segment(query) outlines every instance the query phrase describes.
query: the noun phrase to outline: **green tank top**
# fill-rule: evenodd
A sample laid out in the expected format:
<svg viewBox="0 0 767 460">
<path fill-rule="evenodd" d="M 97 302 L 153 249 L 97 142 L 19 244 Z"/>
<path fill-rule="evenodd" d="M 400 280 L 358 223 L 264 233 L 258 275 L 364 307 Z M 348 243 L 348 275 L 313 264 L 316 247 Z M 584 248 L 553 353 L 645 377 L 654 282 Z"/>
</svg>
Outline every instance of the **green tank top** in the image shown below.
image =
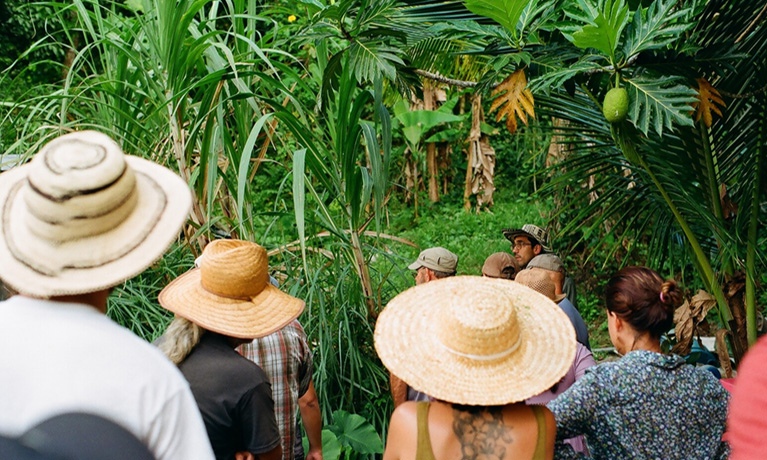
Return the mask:
<svg viewBox="0 0 767 460">
<path fill-rule="evenodd" d="M 430 406 L 430 402 L 417 402 L 417 435 L 416 460 L 436 460 L 432 448 L 430 440 L 428 424 L 428 413 Z M 532 405 L 531 408 L 535 416 L 538 429 L 536 444 L 532 460 L 544 460 L 547 441 L 546 438 L 546 422 L 542 406 Z"/>
</svg>

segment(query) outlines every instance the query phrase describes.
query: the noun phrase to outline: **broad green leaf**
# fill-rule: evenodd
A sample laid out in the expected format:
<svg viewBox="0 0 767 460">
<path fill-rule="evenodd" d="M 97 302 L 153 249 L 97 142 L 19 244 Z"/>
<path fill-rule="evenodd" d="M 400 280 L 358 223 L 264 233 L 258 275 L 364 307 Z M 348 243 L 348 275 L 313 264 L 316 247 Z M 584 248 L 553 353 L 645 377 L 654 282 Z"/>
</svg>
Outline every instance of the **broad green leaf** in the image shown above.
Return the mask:
<svg viewBox="0 0 767 460">
<path fill-rule="evenodd" d="M 401 113 L 396 117 L 403 126 L 403 133 L 411 144 L 415 145 L 420 142 L 421 136 L 432 128 L 440 124 L 461 121 L 464 117 L 441 111 L 415 110 Z"/>
<path fill-rule="evenodd" d="M 625 80 L 630 101 L 629 116 L 631 120 L 646 136 L 652 126 L 660 137 L 663 133 L 663 129 L 672 129 L 675 123 L 684 126 L 691 126 L 693 122 L 691 116 L 691 104 L 697 101 L 695 89 L 676 83 L 677 79 L 665 78 L 648 78 L 641 77 Z"/>
<path fill-rule="evenodd" d="M 530 0 L 465 0 L 464 2 L 467 9 L 476 14 L 487 17 L 495 21 L 509 31 L 516 40 L 517 36 L 517 25 L 522 14 Z"/>
<path fill-rule="evenodd" d="M 692 7 L 686 7 L 675 0 L 655 0 L 646 10 L 638 8 L 629 27 L 623 49 L 626 60 L 643 51 L 652 50 L 662 48 L 675 41 L 687 30 L 695 24 L 686 21 Z"/>
<path fill-rule="evenodd" d="M 321 433 L 322 437 L 322 452 L 323 460 L 338 460 L 341 454 L 342 446 L 333 432 L 327 429 L 323 429 Z M 302 442 L 304 448 L 304 452 L 308 452 L 309 448 L 308 438 L 304 435 Z"/>
<path fill-rule="evenodd" d="M 373 426 L 362 417 L 356 414 L 351 414 L 342 410 L 337 410 L 332 413 L 334 424 L 327 427 L 337 436 L 339 442 L 344 446 L 349 446 L 357 452 L 361 454 L 375 454 L 383 452 L 383 444 L 380 437 Z"/>
<path fill-rule="evenodd" d="M 592 7 L 587 8 L 584 12 L 597 12 L 582 29 L 572 34 L 573 44 L 582 49 L 593 48 L 599 50 L 605 55 L 610 57 L 613 63 L 615 59 L 615 53 L 621 33 L 628 23 L 629 9 L 623 0 L 603 0 L 597 10 Z"/>
</svg>

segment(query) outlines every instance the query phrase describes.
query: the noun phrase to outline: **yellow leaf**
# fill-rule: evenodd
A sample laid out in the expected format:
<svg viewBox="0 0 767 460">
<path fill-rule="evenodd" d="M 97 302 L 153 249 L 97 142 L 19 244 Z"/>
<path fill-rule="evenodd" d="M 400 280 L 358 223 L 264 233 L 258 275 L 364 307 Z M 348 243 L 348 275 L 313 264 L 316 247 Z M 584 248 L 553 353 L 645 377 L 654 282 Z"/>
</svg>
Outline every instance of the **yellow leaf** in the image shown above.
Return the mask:
<svg viewBox="0 0 767 460">
<path fill-rule="evenodd" d="M 496 121 L 500 121 L 506 115 L 506 126 L 509 132 L 513 134 L 517 128 L 517 116 L 526 126 L 528 123 L 528 117 L 535 119 L 534 108 L 534 100 L 531 91 L 527 90 L 527 80 L 523 69 L 519 69 L 510 75 L 500 84 L 493 90 L 492 95 L 497 96 L 493 102 L 489 111 L 491 112 L 500 107 L 496 116 Z"/>
<path fill-rule="evenodd" d="M 712 123 L 712 111 L 721 117 L 722 113 L 718 106 L 725 107 L 727 106 L 721 97 L 720 93 L 704 78 L 697 78 L 698 85 L 697 94 L 698 102 L 692 103 L 696 113 L 696 122 L 702 118 L 706 126 L 710 128 Z"/>
</svg>

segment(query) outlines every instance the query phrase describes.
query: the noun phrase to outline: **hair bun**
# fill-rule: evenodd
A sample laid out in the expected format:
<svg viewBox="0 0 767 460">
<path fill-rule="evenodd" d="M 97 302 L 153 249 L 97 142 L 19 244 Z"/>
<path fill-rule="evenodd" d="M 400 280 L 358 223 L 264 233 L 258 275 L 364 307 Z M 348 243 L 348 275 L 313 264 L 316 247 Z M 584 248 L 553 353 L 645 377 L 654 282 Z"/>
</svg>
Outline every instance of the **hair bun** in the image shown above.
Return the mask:
<svg viewBox="0 0 767 460">
<path fill-rule="evenodd" d="M 681 305 L 682 301 L 682 295 L 675 280 L 669 279 L 662 283 L 659 298 L 660 296 L 660 303 L 670 311 L 673 312 L 677 306 Z"/>
</svg>

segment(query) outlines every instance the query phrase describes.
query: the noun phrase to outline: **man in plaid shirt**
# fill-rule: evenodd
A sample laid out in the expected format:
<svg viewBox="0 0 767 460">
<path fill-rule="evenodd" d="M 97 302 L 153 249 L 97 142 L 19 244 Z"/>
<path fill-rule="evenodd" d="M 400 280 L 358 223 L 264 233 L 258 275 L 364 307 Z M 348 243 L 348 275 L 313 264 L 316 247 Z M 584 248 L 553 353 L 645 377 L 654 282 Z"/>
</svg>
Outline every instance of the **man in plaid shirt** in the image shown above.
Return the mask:
<svg viewBox="0 0 767 460">
<path fill-rule="evenodd" d="M 261 367 L 268 376 L 271 383 L 276 419 L 282 438 L 283 460 L 303 459 L 303 449 L 297 435 L 296 412 L 300 410 L 302 420 L 309 442 L 309 452 L 305 455 L 306 460 L 322 460 L 321 430 L 322 422 L 317 397 L 312 380 L 313 362 L 306 335 L 298 320 L 294 320 L 282 329 L 268 336 L 254 340 L 250 343 L 242 345 L 239 349 L 241 354 Z"/>
</svg>

